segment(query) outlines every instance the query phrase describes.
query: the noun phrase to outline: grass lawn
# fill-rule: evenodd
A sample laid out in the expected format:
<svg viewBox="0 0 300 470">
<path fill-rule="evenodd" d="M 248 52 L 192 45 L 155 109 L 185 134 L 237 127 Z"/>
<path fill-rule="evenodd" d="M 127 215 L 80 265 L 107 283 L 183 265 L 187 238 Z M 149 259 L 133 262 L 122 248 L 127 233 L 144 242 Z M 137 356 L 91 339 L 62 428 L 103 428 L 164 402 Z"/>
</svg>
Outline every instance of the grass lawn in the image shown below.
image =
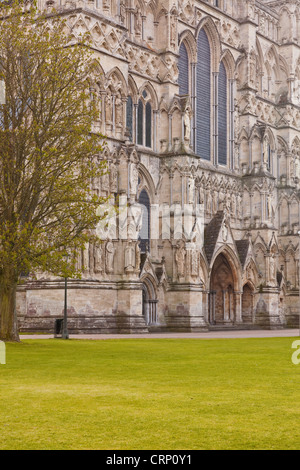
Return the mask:
<svg viewBox="0 0 300 470">
<path fill-rule="evenodd" d="M 7 344 L 7 365 L 0 365 L 0 449 L 138 449 L 186 450 L 195 449 L 300 449 L 300 367 L 292 364 L 292 338 L 272 339 L 201 340 L 130 339 L 97 341 L 27 340 L 20 344 Z"/>
</svg>

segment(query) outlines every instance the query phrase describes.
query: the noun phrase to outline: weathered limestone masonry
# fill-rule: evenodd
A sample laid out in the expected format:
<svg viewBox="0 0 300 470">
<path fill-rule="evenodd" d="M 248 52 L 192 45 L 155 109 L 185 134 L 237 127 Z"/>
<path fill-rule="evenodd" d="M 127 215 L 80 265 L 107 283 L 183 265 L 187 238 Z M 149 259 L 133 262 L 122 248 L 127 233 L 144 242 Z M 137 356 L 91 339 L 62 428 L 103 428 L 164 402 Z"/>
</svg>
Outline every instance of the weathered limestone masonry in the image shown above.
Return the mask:
<svg viewBox="0 0 300 470">
<path fill-rule="evenodd" d="M 83 278 L 68 283 L 68 311 L 70 332 L 132 332 L 154 330 L 187 331 L 221 327 L 242 328 L 277 328 L 298 325 L 299 268 L 300 112 L 300 2 L 295 0 L 262 1 L 248 0 L 73 0 L 39 0 L 40 9 L 58 9 L 67 19 L 67 23 L 75 38 L 89 32 L 101 76 L 97 80 L 90 76 L 91 90 L 99 101 L 99 119 L 94 128 L 108 137 L 103 154 L 109 165 L 109 173 L 94 183 L 94 190 L 111 197 L 112 205 L 121 198 L 128 204 L 127 235 L 122 237 L 120 217 L 102 234 L 104 243 L 88 247 L 78 256 L 78 266 L 84 266 Z M 62 318 L 64 281 L 40 274 L 38 280 L 20 285 L 18 306 L 21 327 L 25 330 L 53 330 L 54 318 Z M 181 234 L 185 204 L 192 206 L 192 229 Z M 159 216 L 156 238 L 153 228 L 157 212 Z M 141 214 L 139 203 L 150 210 Z M 197 204 L 200 208 L 201 220 L 197 216 Z"/>
</svg>

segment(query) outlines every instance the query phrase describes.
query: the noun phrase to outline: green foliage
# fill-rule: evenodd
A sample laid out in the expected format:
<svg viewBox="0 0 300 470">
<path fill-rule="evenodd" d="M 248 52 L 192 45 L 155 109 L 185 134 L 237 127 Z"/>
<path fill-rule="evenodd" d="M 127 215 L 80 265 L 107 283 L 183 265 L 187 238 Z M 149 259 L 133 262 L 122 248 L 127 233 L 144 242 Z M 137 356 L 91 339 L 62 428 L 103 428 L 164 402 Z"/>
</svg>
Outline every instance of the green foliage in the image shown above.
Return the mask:
<svg viewBox="0 0 300 470">
<path fill-rule="evenodd" d="M 82 38 L 82 44 L 76 44 L 68 32 L 65 21 L 54 13 L 48 18 L 37 14 L 36 8 L 26 12 L 16 1 L 8 6 L 1 4 L 0 39 L 0 79 L 5 81 L 7 103 L 0 108 L 0 278 L 7 279 L 9 273 L 13 273 L 13 278 L 18 280 L 21 273 L 38 270 L 50 272 L 59 275 L 78 276 L 75 270 L 75 254 L 88 240 L 99 219 L 95 210 L 104 200 L 91 192 L 91 181 L 103 173 L 103 165 L 98 158 L 101 151 L 102 136 L 93 132 L 93 124 L 99 117 L 99 104 L 91 95 L 89 81 L 96 73 L 95 63 L 86 38 Z M 66 249 L 70 255 L 68 264 L 65 259 Z"/>
</svg>

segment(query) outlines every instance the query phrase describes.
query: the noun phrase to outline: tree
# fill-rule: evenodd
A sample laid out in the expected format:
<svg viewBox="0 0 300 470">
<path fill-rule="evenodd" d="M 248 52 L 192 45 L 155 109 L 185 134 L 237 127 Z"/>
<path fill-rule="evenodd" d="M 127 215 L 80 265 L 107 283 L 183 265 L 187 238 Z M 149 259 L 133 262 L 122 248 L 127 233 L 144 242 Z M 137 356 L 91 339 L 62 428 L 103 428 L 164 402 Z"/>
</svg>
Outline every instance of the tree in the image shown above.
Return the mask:
<svg viewBox="0 0 300 470">
<path fill-rule="evenodd" d="M 16 289 L 22 273 L 45 272 L 71 277 L 77 276 L 75 265 L 76 254 L 90 238 L 99 220 L 97 209 L 104 199 L 93 193 L 91 181 L 103 174 L 103 165 L 99 160 L 102 136 L 92 131 L 94 122 L 99 118 L 98 102 L 93 97 L 92 89 L 89 85 L 89 78 L 95 73 L 95 63 L 91 52 L 85 41 L 77 45 L 67 29 L 65 21 L 54 12 L 46 17 L 40 14 L 32 7 L 28 12 L 17 2 L 0 6 L 0 80 L 5 81 L 6 103 L 0 107 L 0 334 L 0 339 L 7 341 L 18 341 L 16 306 Z M 68 264 L 65 257 L 66 250 L 70 256 Z"/>
</svg>

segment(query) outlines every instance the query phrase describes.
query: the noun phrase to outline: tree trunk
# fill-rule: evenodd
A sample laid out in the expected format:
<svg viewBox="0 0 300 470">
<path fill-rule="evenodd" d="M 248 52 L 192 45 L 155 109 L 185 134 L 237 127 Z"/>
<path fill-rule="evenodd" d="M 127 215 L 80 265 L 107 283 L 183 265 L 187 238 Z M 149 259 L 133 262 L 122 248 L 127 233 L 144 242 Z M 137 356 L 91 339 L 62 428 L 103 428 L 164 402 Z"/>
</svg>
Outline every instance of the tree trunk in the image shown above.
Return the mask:
<svg viewBox="0 0 300 470">
<path fill-rule="evenodd" d="M 16 301 L 17 281 L 9 279 L 9 275 L 8 277 L 1 276 L 0 281 L 0 340 L 7 341 L 20 342 L 18 331 L 17 319 L 16 306 Z"/>
</svg>

